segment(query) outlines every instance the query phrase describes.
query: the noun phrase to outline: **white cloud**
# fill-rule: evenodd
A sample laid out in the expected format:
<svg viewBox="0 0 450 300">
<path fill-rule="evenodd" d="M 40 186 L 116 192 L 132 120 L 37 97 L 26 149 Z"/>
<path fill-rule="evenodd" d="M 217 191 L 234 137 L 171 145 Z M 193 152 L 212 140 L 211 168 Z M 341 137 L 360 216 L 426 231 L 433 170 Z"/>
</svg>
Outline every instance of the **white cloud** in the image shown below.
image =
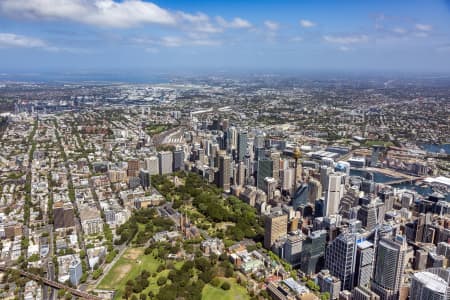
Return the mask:
<svg viewBox="0 0 450 300">
<path fill-rule="evenodd" d="M 52 48 L 47 46 L 47 45 L 43 40 L 26 36 L 13 34 L 11 33 L 0 33 L 0 48 L 4 48 L 8 47 L 15 48 L 45 48 L 49 50 L 52 50 L 57 48 Z"/>
<path fill-rule="evenodd" d="M 252 26 L 252 24 L 248 21 L 244 19 L 237 17 L 230 21 L 227 21 L 223 18 L 219 16 L 216 18 L 217 23 L 224 28 L 244 29 L 253 27 Z"/>
<path fill-rule="evenodd" d="M 424 31 L 431 31 L 432 29 L 432 25 L 426 24 L 416 24 L 415 26 L 417 30 Z"/>
<path fill-rule="evenodd" d="M 268 20 L 264 22 L 265 27 L 269 30 L 272 31 L 277 31 L 279 29 L 279 25 L 278 23 L 273 21 Z"/>
<path fill-rule="evenodd" d="M 341 46 L 337 49 L 343 52 L 347 52 L 352 50 L 352 48 L 345 46 Z"/>
<path fill-rule="evenodd" d="M 317 24 L 309 20 L 303 19 L 301 21 L 300 19 L 300 23 L 299 21 L 301 27 L 305 28 L 309 28 L 317 26 L 315 25 Z"/>
<path fill-rule="evenodd" d="M 183 42 L 181 38 L 177 37 L 169 36 L 165 36 L 167 37 L 163 37 L 160 42 L 163 46 L 168 47 L 179 47 L 181 46 Z"/>
<path fill-rule="evenodd" d="M 341 44 L 345 45 L 352 44 L 363 43 L 368 42 L 369 39 L 367 35 L 350 35 L 338 36 L 326 35 L 322 38 L 327 42 L 337 44 Z"/>
<path fill-rule="evenodd" d="M 406 34 L 407 32 L 404 28 L 398 27 L 394 27 L 396 28 L 392 29 L 393 32 L 397 34 Z"/>
<path fill-rule="evenodd" d="M 176 16 L 164 9 L 152 3 L 139 0 L 125 0 L 121 2 L 116 2 L 112 0 L 2 0 L 0 3 L 0 10 L 5 13 L 17 17 L 22 17 L 34 19 L 66 20 L 103 27 L 108 27 L 123 28 L 135 26 L 145 23 L 172 25 L 176 24 Z"/>
</svg>

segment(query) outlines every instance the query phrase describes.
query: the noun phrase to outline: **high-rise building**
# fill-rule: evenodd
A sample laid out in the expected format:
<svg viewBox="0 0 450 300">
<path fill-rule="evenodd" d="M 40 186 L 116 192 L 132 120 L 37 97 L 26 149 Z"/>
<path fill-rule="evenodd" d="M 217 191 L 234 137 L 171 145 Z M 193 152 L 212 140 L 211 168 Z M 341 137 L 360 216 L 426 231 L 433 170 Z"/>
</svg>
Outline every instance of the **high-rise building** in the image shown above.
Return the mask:
<svg viewBox="0 0 450 300">
<path fill-rule="evenodd" d="M 301 260 L 300 269 L 307 275 L 311 275 L 318 272 L 323 269 L 324 263 L 324 257 L 326 244 L 326 240 L 327 232 L 324 230 L 318 230 L 310 233 L 306 238 L 303 243 L 303 249 L 301 255 Z"/>
<path fill-rule="evenodd" d="M 243 161 L 247 152 L 247 145 L 248 143 L 247 132 L 243 131 L 240 131 L 238 134 L 237 147 L 237 161 L 239 162 Z"/>
<path fill-rule="evenodd" d="M 239 186 L 244 186 L 245 184 L 245 174 L 246 170 L 244 162 L 239 162 L 237 168 L 237 173 L 236 184 Z"/>
<path fill-rule="evenodd" d="M 361 286 L 369 286 L 372 277 L 373 271 L 374 249 L 374 245 L 370 242 L 366 240 L 357 242 L 356 259 L 355 272 L 354 285 Z"/>
<path fill-rule="evenodd" d="M 162 175 L 169 174 L 173 172 L 172 168 L 173 166 L 173 153 L 170 151 L 163 151 L 158 153 L 159 165 L 159 174 Z"/>
<path fill-rule="evenodd" d="M 308 201 L 309 203 L 314 204 L 316 200 L 318 200 L 322 195 L 322 186 L 320 182 L 318 180 L 311 178 L 308 183 Z"/>
<path fill-rule="evenodd" d="M 181 150 L 175 150 L 173 153 L 173 171 L 179 171 L 183 169 L 184 165 L 184 151 L 180 149 Z"/>
<path fill-rule="evenodd" d="M 141 169 L 139 176 L 141 185 L 144 189 L 148 189 L 150 187 L 151 183 L 151 176 L 149 171 Z"/>
<path fill-rule="evenodd" d="M 340 279 L 330 274 L 329 270 L 323 269 L 325 270 L 321 270 L 317 277 L 318 284 L 322 293 L 324 293 L 328 292 L 330 296 L 329 300 L 330 299 L 338 299 L 341 288 L 341 283 Z"/>
<path fill-rule="evenodd" d="M 74 257 L 69 266 L 69 279 L 72 285 L 76 286 L 74 287 L 78 286 L 79 283 L 83 273 L 82 270 L 81 260 L 74 256 Z"/>
<path fill-rule="evenodd" d="M 230 187 L 231 167 L 231 157 L 223 153 L 219 156 L 219 164 L 218 162 L 219 170 L 219 187 L 223 189 L 226 193 L 230 191 Z"/>
<path fill-rule="evenodd" d="M 446 269 L 442 268 L 431 268 L 425 270 L 421 272 L 414 273 L 412 277 L 410 291 L 410 300 L 420 300 L 424 299 L 435 300 L 446 300 L 450 299 L 450 268 Z"/>
<path fill-rule="evenodd" d="M 266 177 L 264 180 L 264 191 L 267 195 L 267 198 L 269 201 L 274 199 L 277 183 L 275 179 L 271 177 Z"/>
<path fill-rule="evenodd" d="M 333 169 L 330 167 L 323 165 L 321 166 L 320 167 L 320 181 L 321 185 L 325 190 L 328 188 L 328 184 L 329 174 L 332 173 Z"/>
<path fill-rule="evenodd" d="M 267 177 L 272 177 L 273 173 L 273 162 L 271 159 L 267 158 L 262 158 L 258 160 L 257 165 L 257 187 L 262 190 L 264 190 L 264 179 Z"/>
<path fill-rule="evenodd" d="M 303 239 L 303 236 L 296 234 L 290 234 L 287 239 L 284 245 L 284 256 L 285 260 L 289 262 L 293 267 L 296 267 L 301 261 L 301 255 Z"/>
<path fill-rule="evenodd" d="M 140 168 L 140 164 L 139 160 L 135 159 L 131 160 L 128 160 L 128 166 L 127 173 L 128 177 L 138 177 L 139 175 Z"/>
<path fill-rule="evenodd" d="M 159 174 L 159 162 L 158 157 L 154 156 L 150 156 L 152 157 L 145 158 L 144 161 L 144 169 L 148 171 L 149 171 L 150 175 L 155 175 Z"/>
<path fill-rule="evenodd" d="M 267 249 L 271 249 L 271 248 L 277 239 L 287 234 L 288 218 L 287 214 L 279 213 L 275 213 L 266 217 L 265 222 L 264 246 Z"/>
<path fill-rule="evenodd" d="M 353 290 L 352 295 L 352 300 L 378 300 L 381 298 L 377 294 L 372 291 L 367 287 L 363 286 L 358 286 Z"/>
<path fill-rule="evenodd" d="M 297 189 L 292 198 L 292 205 L 295 210 L 299 207 L 308 204 L 309 186 L 309 185 L 305 183 L 300 186 Z"/>
<path fill-rule="evenodd" d="M 376 254 L 375 273 L 372 284 L 372 290 L 383 300 L 391 300 L 398 299 L 401 284 L 406 263 L 406 254 L 408 249 L 407 247 L 406 238 L 401 236 L 397 236 L 393 239 L 387 238 L 382 238 L 378 244 Z"/>
<path fill-rule="evenodd" d="M 278 152 L 272 152 L 270 156 L 270 157 L 273 162 L 272 174 L 271 177 L 272 177 L 278 182 L 280 178 L 280 153 Z"/>
<path fill-rule="evenodd" d="M 55 229 L 72 227 L 75 226 L 73 205 L 69 202 L 63 203 L 65 202 L 60 201 L 53 203 L 53 209 L 54 227 Z"/>
<path fill-rule="evenodd" d="M 295 169 L 293 168 L 285 168 L 280 171 L 281 183 L 282 190 L 285 191 L 291 195 L 292 195 L 294 185 L 295 177 Z"/>
<path fill-rule="evenodd" d="M 325 215 L 328 216 L 333 215 L 338 213 L 341 198 L 343 197 L 344 190 L 344 186 L 342 182 L 343 181 L 343 177 L 341 173 L 333 173 L 328 175 L 328 181 L 327 189 L 325 195 Z"/>
<path fill-rule="evenodd" d="M 356 243 L 357 235 L 352 233 L 342 233 L 328 245 L 326 252 L 325 259 L 325 268 L 329 270 L 332 275 L 340 279 L 342 284 L 342 289 L 352 290 L 354 283 L 355 262 L 356 250 Z"/>
</svg>

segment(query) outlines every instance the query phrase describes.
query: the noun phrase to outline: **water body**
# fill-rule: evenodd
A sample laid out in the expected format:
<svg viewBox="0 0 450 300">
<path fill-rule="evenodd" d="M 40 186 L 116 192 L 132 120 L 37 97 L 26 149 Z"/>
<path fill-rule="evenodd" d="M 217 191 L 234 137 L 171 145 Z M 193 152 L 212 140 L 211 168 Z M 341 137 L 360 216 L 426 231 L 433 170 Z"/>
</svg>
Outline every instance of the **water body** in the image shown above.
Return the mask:
<svg viewBox="0 0 450 300">
<path fill-rule="evenodd" d="M 450 144 L 424 144 L 419 146 L 427 152 L 436 153 L 441 153 L 441 150 L 444 150 L 446 154 L 450 154 Z"/>
<path fill-rule="evenodd" d="M 398 178 L 386 175 L 382 173 L 376 172 L 369 172 L 374 174 L 374 181 L 377 183 L 384 183 L 399 179 L 401 178 Z M 350 171 L 350 176 L 359 176 L 364 178 L 366 174 L 368 171 L 352 169 Z"/>
</svg>

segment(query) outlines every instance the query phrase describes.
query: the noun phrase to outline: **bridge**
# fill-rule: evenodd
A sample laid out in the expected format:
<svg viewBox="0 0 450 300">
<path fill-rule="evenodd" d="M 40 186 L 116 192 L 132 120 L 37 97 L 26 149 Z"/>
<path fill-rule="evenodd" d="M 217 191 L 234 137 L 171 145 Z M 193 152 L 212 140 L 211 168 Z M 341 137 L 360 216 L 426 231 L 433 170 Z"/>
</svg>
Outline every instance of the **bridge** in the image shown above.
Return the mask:
<svg viewBox="0 0 450 300">
<path fill-rule="evenodd" d="M 417 177 L 413 178 L 403 178 L 394 180 L 387 182 L 382 183 L 388 185 L 393 185 L 405 183 L 410 183 L 412 184 L 414 182 L 425 179 L 427 177 Z"/>
<path fill-rule="evenodd" d="M 97 296 L 92 295 L 86 292 L 81 291 L 70 287 L 66 285 L 48 279 L 32 273 L 17 269 L 0 266 L 0 272 L 6 272 L 10 271 L 17 272 L 22 276 L 26 277 L 30 279 L 41 283 L 56 289 L 63 289 L 67 291 L 73 295 L 87 300 L 103 300 L 103 299 Z"/>
</svg>

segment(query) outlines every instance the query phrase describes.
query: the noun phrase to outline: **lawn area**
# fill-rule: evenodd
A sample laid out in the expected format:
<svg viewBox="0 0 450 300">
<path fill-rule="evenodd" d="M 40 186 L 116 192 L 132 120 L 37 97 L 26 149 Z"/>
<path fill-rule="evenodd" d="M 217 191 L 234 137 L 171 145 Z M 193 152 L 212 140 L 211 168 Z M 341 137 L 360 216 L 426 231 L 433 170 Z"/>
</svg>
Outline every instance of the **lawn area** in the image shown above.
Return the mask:
<svg viewBox="0 0 450 300">
<path fill-rule="evenodd" d="M 231 289 L 227 291 L 224 290 L 219 287 L 215 287 L 209 284 L 205 285 L 202 292 L 202 300 L 246 300 L 250 299 L 250 298 L 245 288 L 236 283 L 236 280 L 233 278 L 226 279 L 221 277 L 221 283 L 227 281 L 231 284 Z"/>
<path fill-rule="evenodd" d="M 146 127 L 146 132 L 151 136 L 159 134 L 173 127 L 172 126 L 171 124 L 153 124 Z"/>
<path fill-rule="evenodd" d="M 158 265 L 163 264 L 152 256 L 154 255 L 144 255 L 144 248 L 131 248 L 126 250 L 122 256 L 103 279 L 97 287 L 100 289 L 113 290 L 117 291 L 116 295 L 114 299 L 121 299 L 127 280 L 134 280 L 144 269 L 152 273 L 156 272 Z M 149 291 L 153 291 L 154 295 L 158 293 L 159 288 L 156 282 L 158 277 L 163 276 L 167 276 L 170 271 L 166 269 L 159 273 L 154 277 L 149 277 L 150 285 L 142 293 L 148 294 Z M 182 265 L 182 262 L 174 262 L 175 268 L 179 269 Z"/>
</svg>

